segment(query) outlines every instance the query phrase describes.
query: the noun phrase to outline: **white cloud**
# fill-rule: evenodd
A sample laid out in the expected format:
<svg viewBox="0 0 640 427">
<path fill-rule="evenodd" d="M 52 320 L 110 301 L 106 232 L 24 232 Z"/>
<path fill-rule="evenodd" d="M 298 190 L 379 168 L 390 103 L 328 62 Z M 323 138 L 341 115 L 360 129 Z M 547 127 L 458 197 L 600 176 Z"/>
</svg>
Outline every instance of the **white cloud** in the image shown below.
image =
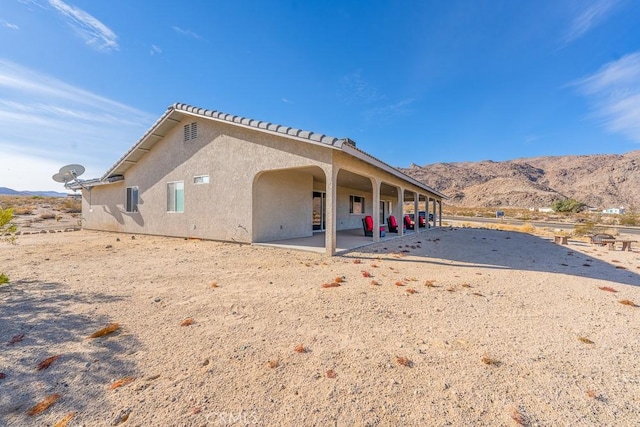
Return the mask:
<svg viewBox="0 0 640 427">
<path fill-rule="evenodd" d="M 619 133 L 634 141 L 640 142 L 640 51 L 625 56 L 618 60 L 607 63 L 596 73 L 573 83 L 590 101 L 594 110 L 594 117 L 601 121 L 605 128 L 614 133 Z"/>
<path fill-rule="evenodd" d="M 152 56 L 156 54 L 160 54 L 162 53 L 162 49 L 159 47 L 153 44 L 152 43 L 150 53 Z"/>
<path fill-rule="evenodd" d="M 384 96 L 374 87 L 364 80 L 361 74 L 361 71 L 357 71 L 347 75 L 343 76 L 340 81 L 343 94 L 342 94 L 344 101 L 348 104 L 350 104 L 358 102 L 371 103 L 384 99 Z"/>
<path fill-rule="evenodd" d="M 19 30 L 19 26 L 16 24 L 10 23 L 4 20 L 1 20 L 0 23 L 2 26 L 8 29 L 15 30 Z"/>
<path fill-rule="evenodd" d="M 364 112 L 365 121 L 369 123 L 384 123 L 388 122 L 394 118 L 410 112 L 409 106 L 416 100 L 411 98 L 380 107 L 372 108 Z"/>
<path fill-rule="evenodd" d="M 86 44 L 99 50 L 118 50 L 117 35 L 109 28 L 100 21 L 88 13 L 83 10 L 68 4 L 60 0 L 48 0 L 50 5 L 67 19 L 68 23 L 76 32 L 81 37 L 85 40 Z"/>
<path fill-rule="evenodd" d="M 618 0 L 596 0 L 595 2 L 575 16 L 571 25 L 563 39 L 563 44 L 568 44 L 581 37 L 598 25 L 607 17 L 617 4 Z M 580 6 L 584 4 L 583 2 L 579 2 Z"/>
<path fill-rule="evenodd" d="M 177 26 L 172 26 L 171 28 L 176 32 L 180 34 L 200 40 L 202 40 L 202 38 L 200 35 L 189 29 L 183 29 Z"/>
<path fill-rule="evenodd" d="M 282 102 L 288 104 L 293 104 L 293 101 L 290 100 L 286 98 L 282 98 Z"/>
<path fill-rule="evenodd" d="M 80 163 L 87 167 L 86 177 L 99 177 L 128 149 L 132 146 L 157 117 L 73 86 L 51 77 L 7 61 L 0 59 L 0 148 L 3 162 L 0 166 L 0 185 L 18 190 L 64 190 L 49 178 L 62 166 L 70 163 Z M 20 174 L 16 173 L 14 165 L 20 165 Z M 5 154 L 12 153 L 10 162 Z M 37 186 L 31 183 L 37 178 Z M 9 165 L 15 170 L 8 170 Z"/>
</svg>

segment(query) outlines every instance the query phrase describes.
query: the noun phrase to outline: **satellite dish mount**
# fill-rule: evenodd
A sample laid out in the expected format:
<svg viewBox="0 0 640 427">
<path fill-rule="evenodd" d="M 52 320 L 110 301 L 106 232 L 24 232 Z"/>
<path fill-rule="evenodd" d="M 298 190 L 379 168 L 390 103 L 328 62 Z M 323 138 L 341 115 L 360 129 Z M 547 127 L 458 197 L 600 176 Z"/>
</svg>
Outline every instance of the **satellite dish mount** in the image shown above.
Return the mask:
<svg viewBox="0 0 640 427">
<path fill-rule="evenodd" d="M 72 164 L 61 167 L 59 172 L 53 175 L 52 177 L 54 181 L 64 184 L 65 188 L 70 188 L 71 184 L 75 184 L 79 185 L 82 189 L 90 189 L 84 186 L 82 180 L 77 179 L 85 172 L 85 168 L 81 165 L 77 164 Z M 77 187 L 71 189 L 77 190 Z"/>
</svg>

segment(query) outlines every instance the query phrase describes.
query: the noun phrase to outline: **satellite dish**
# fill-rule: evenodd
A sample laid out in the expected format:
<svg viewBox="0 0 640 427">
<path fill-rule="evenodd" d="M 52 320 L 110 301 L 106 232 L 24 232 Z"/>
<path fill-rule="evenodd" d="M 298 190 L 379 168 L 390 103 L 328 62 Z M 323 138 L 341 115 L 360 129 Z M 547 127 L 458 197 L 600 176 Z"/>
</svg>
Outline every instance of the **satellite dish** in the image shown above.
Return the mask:
<svg viewBox="0 0 640 427">
<path fill-rule="evenodd" d="M 52 177 L 54 181 L 61 183 L 65 183 L 69 181 L 70 180 L 66 175 L 59 173 L 57 173 L 52 176 Z"/>
<path fill-rule="evenodd" d="M 71 185 L 76 184 L 80 186 L 81 188 L 85 188 L 83 181 L 76 179 L 85 172 L 85 168 L 81 165 L 77 164 L 71 164 L 62 167 L 59 172 L 52 176 L 53 180 L 60 183 L 64 183 L 65 188 L 72 188 Z M 77 188 L 73 188 L 74 192 Z"/>
<path fill-rule="evenodd" d="M 71 165 L 64 166 L 61 168 L 59 173 L 63 175 L 68 176 L 67 175 L 72 177 L 75 178 L 81 175 L 85 172 L 85 168 L 81 165 L 77 164 L 69 164 Z"/>
</svg>

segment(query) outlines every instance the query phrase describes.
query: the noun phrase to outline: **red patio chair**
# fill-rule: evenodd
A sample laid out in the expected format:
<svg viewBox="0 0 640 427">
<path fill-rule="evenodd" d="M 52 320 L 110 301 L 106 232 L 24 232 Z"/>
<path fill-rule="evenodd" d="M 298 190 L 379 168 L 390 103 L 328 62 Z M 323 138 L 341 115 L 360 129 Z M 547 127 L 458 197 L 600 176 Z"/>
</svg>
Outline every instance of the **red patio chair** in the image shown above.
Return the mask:
<svg viewBox="0 0 640 427">
<path fill-rule="evenodd" d="M 405 215 L 404 218 L 404 224 L 406 229 L 410 229 L 412 230 L 414 229 L 414 225 L 411 223 L 411 219 L 409 215 Z"/>
<path fill-rule="evenodd" d="M 372 216 L 366 215 L 362 220 L 363 227 L 365 236 L 370 237 L 374 236 L 373 235 L 373 220 Z"/>
<path fill-rule="evenodd" d="M 398 225 L 394 215 L 390 215 L 387 220 L 389 231 L 389 232 L 393 233 L 397 233 L 397 229 Z"/>
</svg>

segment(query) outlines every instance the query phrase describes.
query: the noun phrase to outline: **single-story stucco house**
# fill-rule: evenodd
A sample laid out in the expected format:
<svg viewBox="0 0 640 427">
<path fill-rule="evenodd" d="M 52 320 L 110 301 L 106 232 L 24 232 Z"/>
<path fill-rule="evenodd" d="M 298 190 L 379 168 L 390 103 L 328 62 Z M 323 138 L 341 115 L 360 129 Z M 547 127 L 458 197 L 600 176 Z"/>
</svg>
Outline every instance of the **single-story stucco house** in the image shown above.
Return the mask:
<svg viewBox="0 0 640 427">
<path fill-rule="evenodd" d="M 100 178 L 71 183 L 68 188 L 82 189 L 82 216 L 85 229 L 252 243 L 260 243 L 323 235 L 323 251 L 331 255 L 336 253 L 336 235 L 345 230 L 362 229 L 362 217 L 372 215 L 375 224 L 383 225 L 391 214 L 401 222 L 405 203 L 412 202 L 416 213 L 419 205 L 433 216 L 433 226 L 441 225 L 443 195 L 357 148 L 353 141 L 181 104 L 173 104 L 128 152 Z M 376 227 L 368 241 L 380 241 L 380 230 Z M 404 231 L 399 226 L 398 236 Z"/>
</svg>

